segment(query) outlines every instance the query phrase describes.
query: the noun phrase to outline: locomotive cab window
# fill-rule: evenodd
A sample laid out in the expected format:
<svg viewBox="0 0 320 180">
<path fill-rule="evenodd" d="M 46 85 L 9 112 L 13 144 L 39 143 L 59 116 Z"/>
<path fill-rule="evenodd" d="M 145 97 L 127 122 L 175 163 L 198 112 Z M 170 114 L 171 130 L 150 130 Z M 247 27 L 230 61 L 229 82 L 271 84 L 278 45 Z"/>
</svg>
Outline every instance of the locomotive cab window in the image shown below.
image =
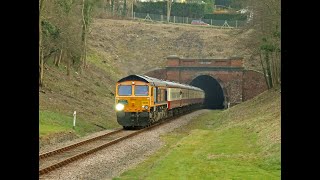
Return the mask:
<svg viewBox="0 0 320 180">
<path fill-rule="evenodd" d="M 128 96 L 132 95 L 132 86 L 128 85 L 119 85 L 118 88 L 118 95 L 121 96 Z"/>
<path fill-rule="evenodd" d="M 136 85 L 135 88 L 135 95 L 138 96 L 148 96 L 149 92 L 148 91 L 148 86 L 142 85 Z"/>
</svg>

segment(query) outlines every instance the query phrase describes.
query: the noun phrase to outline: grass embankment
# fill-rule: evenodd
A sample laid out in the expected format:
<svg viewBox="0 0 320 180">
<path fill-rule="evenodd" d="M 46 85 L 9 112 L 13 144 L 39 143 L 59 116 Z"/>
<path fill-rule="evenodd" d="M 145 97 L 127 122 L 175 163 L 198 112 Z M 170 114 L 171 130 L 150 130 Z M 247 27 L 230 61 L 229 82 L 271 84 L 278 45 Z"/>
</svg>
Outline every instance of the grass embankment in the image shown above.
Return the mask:
<svg viewBox="0 0 320 180">
<path fill-rule="evenodd" d="M 48 135 L 52 133 L 61 132 L 67 132 L 73 129 L 73 117 L 58 113 L 54 112 L 46 111 L 40 111 L 39 115 L 40 119 L 40 127 L 41 131 L 40 132 L 40 136 L 44 136 Z M 76 123 L 76 127 L 74 130 L 75 133 L 81 136 L 85 135 L 87 132 L 91 132 L 96 130 L 96 127 L 93 126 L 88 122 L 82 119 L 77 118 Z"/>
<path fill-rule="evenodd" d="M 124 173 L 117 179 L 280 179 L 281 168 L 280 149 L 281 145 L 280 138 L 280 95 L 279 91 L 271 90 L 253 99 L 223 111 L 213 111 L 205 115 L 199 117 L 186 126 L 161 138 L 167 143 L 162 149 L 135 168 Z"/>
<path fill-rule="evenodd" d="M 50 137 L 55 134 L 60 135 L 71 132 L 76 136 L 83 136 L 93 132 L 119 127 L 118 123 L 116 122 L 114 108 L 114 99 L 115 83 L 121 75 L 113 68 L 109 66 L 108 59 L 103 58 L 96 52 L 90 51 L 88 55 L 88 68 L 81 73 L 76 69 L 72 69 L 69 76 L 67 76 L 66 68 L 64 64 L 61 64 L 60 67 L 55 67 L 50 59 L 46 63 L 46 68 L 44 76 L 44 81 L 45 85 L 39 93 L 40 100 L 39 113 L 39 134 L 41 140 L 46 139 L 45 137 Z M 72 127 L 73 121 L 73 111 L 77 111 L 76 127 L 74 131 Z"/>
</svg>

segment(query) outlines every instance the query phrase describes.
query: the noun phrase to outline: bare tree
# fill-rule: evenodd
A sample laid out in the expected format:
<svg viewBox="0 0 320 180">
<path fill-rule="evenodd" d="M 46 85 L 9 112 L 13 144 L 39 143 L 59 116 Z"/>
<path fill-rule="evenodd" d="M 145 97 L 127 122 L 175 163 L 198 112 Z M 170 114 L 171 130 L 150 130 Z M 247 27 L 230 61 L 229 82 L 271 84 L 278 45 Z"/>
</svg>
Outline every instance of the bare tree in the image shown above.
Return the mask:
<svg viewBox="0 0 320 180">
<path fill-rule="evenodd" d="M 126 17 L 127 13 L 127 0 L 123 0 L 123 7 L 122 16 Z"/>
<path fill-rule="evenodd" d="M 100 10 L 104 8 L 104 0 L 40 0 L 39 8 L 40 14 L 39 19 L 40 23 L 39 46 L 39 85 L 41 86 L 43 82 L 44 67 L 47 62 L 52 60 L 54 65 L 58 67 L 62 64 L 66 65 L 67 75 L 71 75 L 71 68 L 76 68 L 87 67 L 87 38 L 89 31 L 91 21 L 93 16 L 98 14 L 93 14 L 93 12 L 101 12 Z"/>
<path fill-rule="evenodd" d="M 82 60 L 83 64 L 83 68 L 86 68 L 86 55 L 87 57 L 86 49 L 87 29 L 86 17 L 87 11 L 85 14 L 85 10 L 88 11 L 87 9 L 89 8 L 85 8 L 86 6 L 85 0 L 83 0 L 82 16 L 82 20 L 83 24 L 81 25 L 83 26 L 82 33 L 83 49 Z"/>
<path fill-rule="evenodd" d="M 43 70 L 44 66 L 43 53 L 42 34 L 42 27 L 41 22 L 42 18 L 42 14 L 44 6 L 45 0 L 40 0 L 39 9 L 39 85 L 40 87 L 43 86 Z"/>
<path fill-rule="evenodd" d="M 248 28 L 254 29 L 255 32 L 250 38 L 247 45 L 250 46 L 250 44 L 255 46 L 255 52 L 258 52 L 259 54 L 261 65 L 269 88 L 272 88 L 281 84 L 281 61 L 280 57 L 281 49 L 281 36 L 280 38 L 281 30 L 281 23 L 280 21 L 281 17 L 281 13 L 280 0 L 240 0 L 236 2 L 238 3 L 241 1 L 243 7 L 245 7 L 250 11 L 250 16 L 248 24 Z"/>
<path fill-rule="evenodd" d="M 133 15 L 134 11 L 134 8 L 135 0 L 131 0 L 131 9 L 130 7 L 131 11 L 131 16 L 133 19 L 134 13 Z"/>
<path fill-rule="evenodd" d="M 167 0 L 167 20 L 168 24 L 170 21 L 170 17 L 172 4 L 172 0 Z"/>
</svg>

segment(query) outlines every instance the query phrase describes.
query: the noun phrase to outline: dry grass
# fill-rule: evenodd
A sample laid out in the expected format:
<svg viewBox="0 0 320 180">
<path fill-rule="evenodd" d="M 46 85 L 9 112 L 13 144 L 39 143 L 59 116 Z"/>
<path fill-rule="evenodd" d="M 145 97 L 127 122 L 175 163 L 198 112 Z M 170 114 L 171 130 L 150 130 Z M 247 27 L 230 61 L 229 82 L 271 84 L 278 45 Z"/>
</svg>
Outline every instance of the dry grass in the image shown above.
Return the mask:
<svg viewBox="0 0 320 180">
<path fill-rule="evenodd" d="M 253 32 L 247 32 L 239 34 L 239 30 L 221 29 L 192 26 L 187 26 L 171 24 L 163 24 L 140 22 L 124 20 L 96 19 L 92 31 L 90 35 L 90 43 L 91 48 L 101 53 L 106 60 L 110 61 L 111 65 L 120 70 L 123 75 L 144 73 L 156 67 L 164 67 L 166 62 L 166 57 L 170 55 L 177 55 L 183 57 L 190 57 L 203 58 L 218 57 L 241 56 L 245 57 L 245 67 L 260 70 L 256 59 L 250 60 L 251 52 L 240 42 Z"/>
</svg>

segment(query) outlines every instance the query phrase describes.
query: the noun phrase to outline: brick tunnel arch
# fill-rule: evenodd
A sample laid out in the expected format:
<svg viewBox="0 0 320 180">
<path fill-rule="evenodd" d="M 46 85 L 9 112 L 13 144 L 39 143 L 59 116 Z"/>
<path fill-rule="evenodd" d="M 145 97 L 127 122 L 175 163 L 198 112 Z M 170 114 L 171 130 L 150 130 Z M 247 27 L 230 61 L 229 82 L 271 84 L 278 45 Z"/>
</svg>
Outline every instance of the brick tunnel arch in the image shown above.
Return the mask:
<svg viewBox="0 0 320 180">
<path fill-rule="evenodd" d="M 204 102 L 205 108 L 210 109 L 223 109 L 226 107 L 227 97 L 226 91 L 222 84 L 221 80 L 220 80 L 209 75 L 198 75 L 189 82 L 190 85 L 198 87 L 204 90 L 206 95 L 205 96 L 205 100 Z"/>
</svg>

